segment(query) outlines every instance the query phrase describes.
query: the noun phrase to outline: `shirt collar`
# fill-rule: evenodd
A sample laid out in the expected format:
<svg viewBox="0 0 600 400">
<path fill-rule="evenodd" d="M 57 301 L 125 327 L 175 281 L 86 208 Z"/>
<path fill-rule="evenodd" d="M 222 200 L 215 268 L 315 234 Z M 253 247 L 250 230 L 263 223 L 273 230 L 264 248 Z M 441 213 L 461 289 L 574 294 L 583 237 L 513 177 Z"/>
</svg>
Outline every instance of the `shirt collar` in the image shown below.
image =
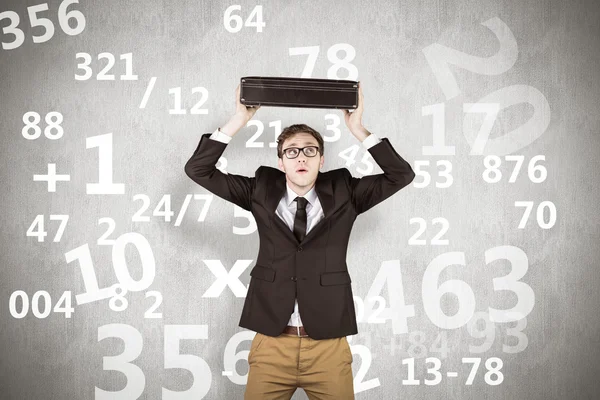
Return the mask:
<svg viewBox="0 0 600 400">
<path fill-rule="evenodd" d="M 289 184 L 286 179 L 286 188 L 287 188 L 285 201 L 287 206 L 289 207 L 294 200 L 298 195 L 290 188 Z M 314 205 L 317 199 L 317 195 L 315 189 L 316 181 L 315 184 L 305 195 L 301 196 L 305 198 L 311 205 Z"/>
</svg>

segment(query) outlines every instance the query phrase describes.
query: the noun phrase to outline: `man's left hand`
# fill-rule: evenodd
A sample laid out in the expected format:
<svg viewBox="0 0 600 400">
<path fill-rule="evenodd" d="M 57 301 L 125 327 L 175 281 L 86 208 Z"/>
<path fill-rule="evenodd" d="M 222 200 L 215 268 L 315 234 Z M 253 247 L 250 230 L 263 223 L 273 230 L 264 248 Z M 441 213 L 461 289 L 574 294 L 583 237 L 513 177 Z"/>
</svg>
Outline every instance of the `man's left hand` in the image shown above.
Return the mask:
<svg viewBox="0 0 600 400">
<path fill-rule="evenodd" d="M 345 122 L 348 128 L 354 136 L 362 142 L 369 134 L 363 126 L 362 124 L 363 102 L 363 96 L 362 91 L 361 82 L 358 82 L 358 104 L 356 109 L 352 112 L 346 109 L 342 109 L 344 116 Z"/>
</svg>

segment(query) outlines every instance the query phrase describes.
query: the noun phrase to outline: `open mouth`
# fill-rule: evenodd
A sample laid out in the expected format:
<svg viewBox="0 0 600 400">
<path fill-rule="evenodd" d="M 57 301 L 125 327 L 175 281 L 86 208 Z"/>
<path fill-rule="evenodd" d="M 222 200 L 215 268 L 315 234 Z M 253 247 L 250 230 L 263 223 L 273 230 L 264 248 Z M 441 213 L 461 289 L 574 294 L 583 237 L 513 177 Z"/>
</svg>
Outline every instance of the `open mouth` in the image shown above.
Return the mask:
<svg viewBox="0 0 600 400">
<path fill-rule="evenodd" d="M 309 172 L 306 170 L 308 169 L 302 168 L 301 168 L 296 171 L 296 172 L 300 174 Z"/>
</svg>

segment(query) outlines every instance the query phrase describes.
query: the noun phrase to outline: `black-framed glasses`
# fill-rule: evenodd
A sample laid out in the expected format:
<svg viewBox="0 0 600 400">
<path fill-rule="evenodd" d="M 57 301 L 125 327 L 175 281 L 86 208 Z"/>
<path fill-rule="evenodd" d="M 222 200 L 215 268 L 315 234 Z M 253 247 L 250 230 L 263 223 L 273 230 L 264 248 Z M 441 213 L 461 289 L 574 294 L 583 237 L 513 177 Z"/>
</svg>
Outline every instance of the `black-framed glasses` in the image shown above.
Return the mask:
<svg viewBox="0 0 600 400">
<path fill-rule="evenodd" d="M 292 147 L 283 150 L 283 152 L 286 156 L 289 159 L 293 159 L 297 157 L 300 153 L 301 150 L 304 154 L 304 155 L 308 157 L 312 157 L 316 156 L 319 151 L 319 147 L 317 146 L 307 146 L 302 148 Z"/>
</svg>

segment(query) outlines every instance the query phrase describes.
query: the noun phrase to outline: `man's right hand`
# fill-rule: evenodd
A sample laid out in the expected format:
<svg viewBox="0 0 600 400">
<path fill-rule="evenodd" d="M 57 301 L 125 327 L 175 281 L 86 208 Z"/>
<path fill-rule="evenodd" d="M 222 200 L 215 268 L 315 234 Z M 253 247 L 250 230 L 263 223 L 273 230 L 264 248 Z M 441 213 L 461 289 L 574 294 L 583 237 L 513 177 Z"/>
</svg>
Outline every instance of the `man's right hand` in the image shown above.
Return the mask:
<svg viewBox="0 0 600 400">
<path fill-rule="evenodd" d="M 236 112 L 230 119 L 227 123 L 221 126 L 221 132 L 231 137 L 235 136 L 236 133 L 246 125 L 260 107 L 261 106 L 253 107 L 247 107 L 240 102 L 240 84 L 236 89 L 235 102 L 236 100 Z"/>
<path fill-rule="evenodd" d="M 245 120 L 244 126 L 253 116 L 256 112 L 261 106 L 252 106 L 248 107 L 240 102 L 240 84 L 238 84 L 236 91 L 236 95 L 235 99 L 236 101 L 236 114 Z"/>
</svg>

